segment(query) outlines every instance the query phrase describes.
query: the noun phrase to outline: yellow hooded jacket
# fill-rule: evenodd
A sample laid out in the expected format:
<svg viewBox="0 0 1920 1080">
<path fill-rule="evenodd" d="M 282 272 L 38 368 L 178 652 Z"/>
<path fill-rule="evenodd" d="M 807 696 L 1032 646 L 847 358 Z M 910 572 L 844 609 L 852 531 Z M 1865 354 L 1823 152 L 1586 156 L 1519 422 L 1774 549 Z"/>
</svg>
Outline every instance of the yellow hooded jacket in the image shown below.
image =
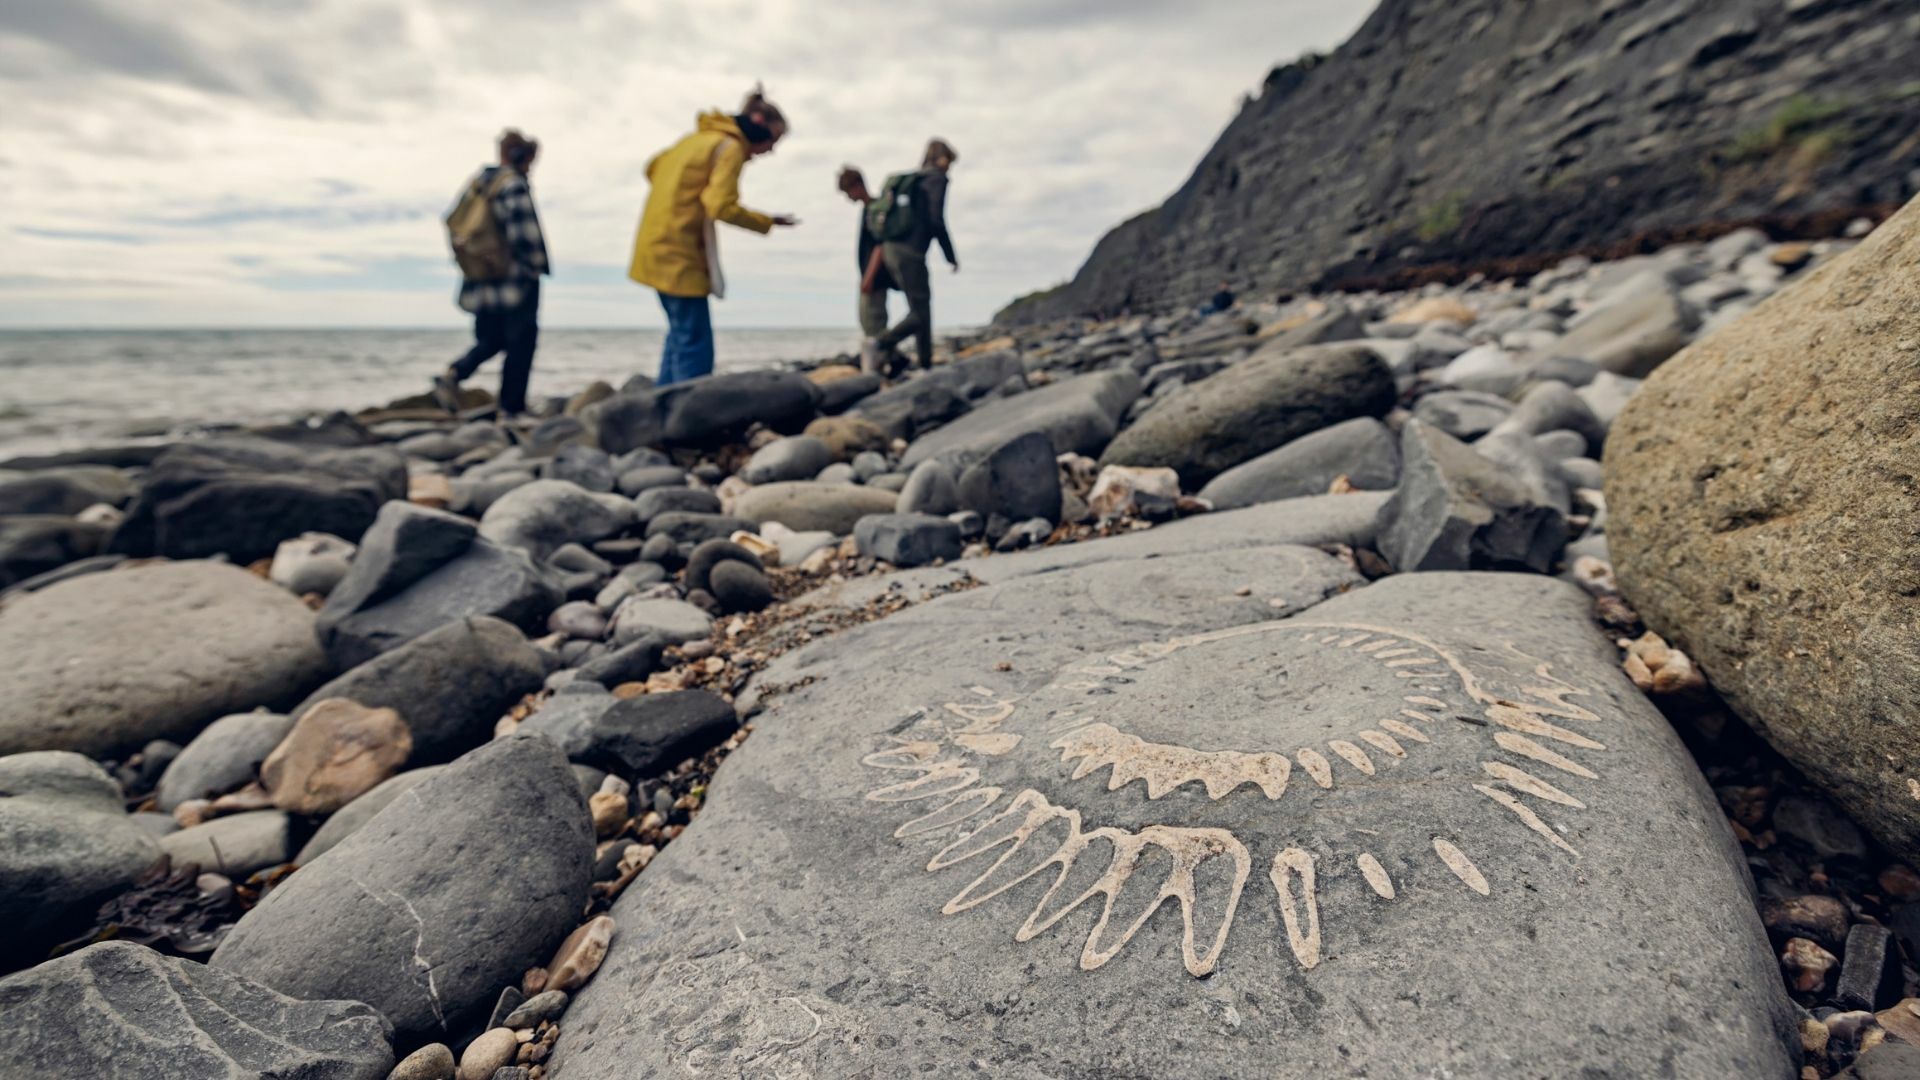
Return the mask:
<svg viewBox="0 0 1920 1080">
<path fill-rule="evenodd" d="M 712 223 L 721 221 L 763 234 L 772 230 L 772 217 L 741 206 L 737 181 L 747 157 L 747 141 L 732 118 L 715 110 L 699 115 L 696 131 L 652 159 L 646 169 L 651 188 L 637 232 L 629 276 L 634 281 L 669 295 L 685 297 L 725 295 Z"/>
</svg>

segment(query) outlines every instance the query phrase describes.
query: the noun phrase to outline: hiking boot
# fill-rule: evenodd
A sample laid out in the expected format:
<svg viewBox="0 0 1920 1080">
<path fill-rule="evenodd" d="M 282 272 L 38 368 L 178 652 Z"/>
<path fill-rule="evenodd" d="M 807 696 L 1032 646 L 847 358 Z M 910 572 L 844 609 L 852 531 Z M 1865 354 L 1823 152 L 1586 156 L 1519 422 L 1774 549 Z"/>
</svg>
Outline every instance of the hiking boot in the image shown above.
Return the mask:
<svg viewBox="0 0 1920 1080">
<path fill-rule="evenodd" d="M 882 356 L 881 349 L 878 339 L 869 337 L 864 340 L 861 347 L 861 368 L 863 373 L 877 374 L 882 372 Z"/>
<path fill-rule="evenodd" d="M 435 376 L 431 393 L 434 400 L 447 413 L 459 414 L 461 405 L 458 393 L 458 380 L 450 369 Z"/>
</svg>

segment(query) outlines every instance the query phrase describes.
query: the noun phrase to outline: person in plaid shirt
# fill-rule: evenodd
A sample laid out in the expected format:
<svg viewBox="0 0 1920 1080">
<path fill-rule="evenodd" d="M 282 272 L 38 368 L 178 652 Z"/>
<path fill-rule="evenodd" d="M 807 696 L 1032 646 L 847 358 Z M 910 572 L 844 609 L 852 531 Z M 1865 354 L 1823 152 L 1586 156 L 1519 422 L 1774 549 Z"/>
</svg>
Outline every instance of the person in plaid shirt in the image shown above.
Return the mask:
<svg viewBox="0 0 1920 1080">
<path fill-rule="evenodd" d="M 494 355 L 505 352 L 498 403 L 500 417 L 511 418 L 526 412 L 526 392 L 537 342 L 540 277 L 552 273 L 544 238 L 526 177 L 538 153 L 538 143 L 510 129 L 499 140 L 500 164 L 483 168 L 477 180 L 483 188 L 494 183 L 503 169 L 509 171 L 491 199 L 491 215 L 502 231 L 513 263 L 507 276 L 489 281 L 463 280 L 457 300 L 460 308 L 475 315 L 475 346 L 434 380 L 434 396 L 448 411 L 458 411 L 458 385 Z"/>
</svg>

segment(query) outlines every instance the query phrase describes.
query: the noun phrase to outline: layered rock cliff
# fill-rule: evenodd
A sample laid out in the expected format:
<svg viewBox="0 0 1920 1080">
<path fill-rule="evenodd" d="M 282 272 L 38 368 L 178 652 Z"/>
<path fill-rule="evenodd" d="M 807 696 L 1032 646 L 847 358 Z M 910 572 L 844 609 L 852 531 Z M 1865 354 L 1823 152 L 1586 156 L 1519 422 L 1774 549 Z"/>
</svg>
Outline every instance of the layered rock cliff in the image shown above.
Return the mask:
<svg viewBox="0 0 1920 1080">
<path fill-rule="evenodd" d="M 1575 251 L 1627 248 L 1756 221 L 1781 232 L 1823 231 L 1864 210 L 1895 206 L 1920 185 L 1920 6 L 1906 0 L 1385 0 L 1350 40 L 1329 56 L 1308 58 L 1272 71 L 1186 181 L 1166 202 L 1108 232 L 1069 284 L 1012 303 L 998 318 L 1013 324 L 1084 314 L 1170 310 L 1202 299 L 1224 278 L 1247 294 L 1397 282 L 1483 269 L 1516 270 Z"/>
</svg>

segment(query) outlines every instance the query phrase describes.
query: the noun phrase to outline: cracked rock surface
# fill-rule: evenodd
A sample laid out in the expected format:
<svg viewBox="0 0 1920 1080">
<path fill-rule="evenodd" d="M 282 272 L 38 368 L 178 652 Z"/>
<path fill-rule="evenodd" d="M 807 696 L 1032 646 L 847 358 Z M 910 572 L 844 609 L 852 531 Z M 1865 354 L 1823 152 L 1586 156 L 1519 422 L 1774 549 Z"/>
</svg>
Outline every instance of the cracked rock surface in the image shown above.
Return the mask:
<svg viewBox="0 0 1920 1080">
<path fill-rule="evenodd" d="M 575 925 L 586 898 L 593 856 L 593 832 L 584 802 L 563 754 L 547 740 L 526 736 L 496 740 L 464 756 L 400 796 L 353 834 L 290 878 L 237 924 L 210 963 L 302 999 L 350 997 L 378 1007 L 404 1039 L 445 1037 L 529 966 L 543 961 Z"/>
</svg>

